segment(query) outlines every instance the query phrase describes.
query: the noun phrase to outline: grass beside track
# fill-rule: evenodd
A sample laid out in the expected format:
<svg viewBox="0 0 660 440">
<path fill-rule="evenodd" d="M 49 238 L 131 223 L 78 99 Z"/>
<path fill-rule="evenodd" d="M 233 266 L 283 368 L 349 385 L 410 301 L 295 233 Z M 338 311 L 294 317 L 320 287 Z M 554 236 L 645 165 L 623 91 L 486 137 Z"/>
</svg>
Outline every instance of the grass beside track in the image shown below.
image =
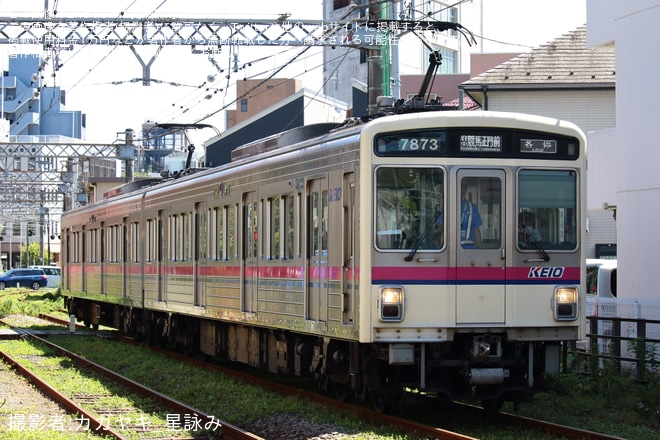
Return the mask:
<svg viewBox="0 0 660 440">
<path fill-rule="evenodd" d="M 221 375 L 188 366 L 156 354 L 147 349 L 137 349 L 115 341 L 81 337 L 57 336 L 49 339 L 81 354 L 91 360 L 189 405 L 239 426 L 244 426 L 253 421 L 284 413 L 294 415 L 302 419 L 335 426 L 339 431 L 358 439 L 403 439 L 407 438 L 367 424 L 349 415 L 332 412 L 292 397 L 284 397 Z M 537 394 L 533 403 L 521 405 L 517 414 L 634 440 L 656 440 L 660 429 L 660 380 L 656 371 L 649 371 L 647 383 L 639 385 L 632 377 L 616 375 L 606 367 L 596 375 L 588 376 L 571 372 L 548 378 L 546 391 Z M 493 426 L 490 420 L 463 420 L 460 414 L 438 407 L 434 425 L 478 438 L 492 440 L 550 439 L 555 437 L 533 434 L 513 427 Z M 62 309 L 62 304 L 56 293 L 50 293 L 27 291 L 23 295 L 3 290 L 0 294 L 0 317 L 10 314 L 56 313 Z M 505 404 L 504 411 L 513 412 L 513 408 Z"/>
</svg>

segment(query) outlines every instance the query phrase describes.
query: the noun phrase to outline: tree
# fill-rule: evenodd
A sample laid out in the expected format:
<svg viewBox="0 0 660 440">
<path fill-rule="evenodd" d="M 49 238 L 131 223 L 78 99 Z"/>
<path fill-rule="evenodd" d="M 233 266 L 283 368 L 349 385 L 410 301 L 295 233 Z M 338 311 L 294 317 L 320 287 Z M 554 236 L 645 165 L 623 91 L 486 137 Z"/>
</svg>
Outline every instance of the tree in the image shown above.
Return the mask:
<svg viewBox="0 0 660 440">
<path fill-rule="evenodd" d="M 27 267 L 33 265 L 40 265 L 44 264 L 41 259 L 41 245 L 37 242 L 33 242 L 26 246 L 21 246 L 20 251 L 20 261 L 22 267 Z M 54 261 L 52 254 L 49 260 L 45 254 L 43 259 L 49 261 Z"/>
</svg>

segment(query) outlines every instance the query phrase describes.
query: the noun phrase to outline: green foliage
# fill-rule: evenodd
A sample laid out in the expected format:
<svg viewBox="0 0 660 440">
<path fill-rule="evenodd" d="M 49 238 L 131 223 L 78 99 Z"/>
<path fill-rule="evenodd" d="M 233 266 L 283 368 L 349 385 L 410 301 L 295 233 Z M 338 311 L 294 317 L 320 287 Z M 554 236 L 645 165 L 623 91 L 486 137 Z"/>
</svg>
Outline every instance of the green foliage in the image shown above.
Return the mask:
<svg viewBox="0 0 660 440">
<path fill-rule="evenodd" d="M 13 288 L 0 291 L 0 318 L 15 314 L 33 316 L 37 316 L 41 313 L 50 314 L 62 310 L 63 304 L 60 289 L 52 291 L 41 289 L 36 293 L 32 289 L 20 288 L 22 289 Z"/>
<path fill-rule="evenodd" d="M 29 246 L 23 245 L 20 249 L 20 261 L 22 267 L 27 267 L 33 265 L 40 265 L 45 264 L 49 261 L 54 261 L 54 257 L 52 253 L 49 258 L 44 252 L 44 263 L 42 263 L 41 256 L 41 244 L 35 241 L 30 243 Z"/>
</svg>

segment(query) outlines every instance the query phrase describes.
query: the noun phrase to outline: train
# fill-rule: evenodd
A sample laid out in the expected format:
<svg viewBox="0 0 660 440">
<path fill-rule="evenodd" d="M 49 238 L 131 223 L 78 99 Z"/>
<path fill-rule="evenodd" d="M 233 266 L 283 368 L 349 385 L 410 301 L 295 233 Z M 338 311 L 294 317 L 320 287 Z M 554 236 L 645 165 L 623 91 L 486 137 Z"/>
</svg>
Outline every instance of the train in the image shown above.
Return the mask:
<svg viewBox="0 0 660 440">
<path fill-rule="evenodd" d="M 544 117 L 508 112 L 448 110 L 440 111 L 386 112 L 370 118 L 350 118 L 343 124 L 302 126 L 233 149 L 229 163 L 142 185 L 137 182 L 108 193 L 105 199 L 64 212 L 61 221 L 62 255 L 62 292 L 68 312 L 90 327 L 109 326 L 146 343 L 171 346 L 189 355 L 224 358 L 274 373 L 311 377 L 341 400 L 369 400 L 381 412 L 414 398 L 473 401 L 495 411 L 505 402 L 524 403 L 548 374 L 560 373 L 562 348 L 585 337 L 585 249 L 586 137 L 573 123 Z"/>
</svg>

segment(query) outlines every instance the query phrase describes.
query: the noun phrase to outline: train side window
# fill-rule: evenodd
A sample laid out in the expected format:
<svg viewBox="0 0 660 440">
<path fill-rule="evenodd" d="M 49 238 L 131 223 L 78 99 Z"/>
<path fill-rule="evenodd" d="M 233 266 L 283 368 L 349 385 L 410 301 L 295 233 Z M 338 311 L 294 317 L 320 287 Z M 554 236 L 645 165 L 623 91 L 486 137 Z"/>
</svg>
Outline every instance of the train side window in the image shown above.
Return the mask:
<svg viewBox="0 0 660 440">
<path fill-rule="evenodd" d="M 98 228 L 93 229 L 89 230 L 89 236 L 90 256 L 90 262 L 95 263 L 98 261 Z"/>
<path fill-rule="evenodd" d="M 112 225 L 108 227 L 108 250 L 107 248 L 108 256 L 108 262 L 114 263 L 118 262 L 119 254 L 120 239 L 119 226 L 117 225 Z"/>
<path fill-rule="evenodd" d="M 80 245 L 79 232 L 73 232 L 72 235 L 72 240 L 71 238 L 72 244 L 71 248 L 72 252 L 71 257 L 71 261 L 74 263 L 78 263 L 80 262 L 79 257 L 79 247 Z"/>
<path fill-rule="evenodd" d="M 182 246 L 182 261 L 188 260 L 192 258 L 191 235 L 191 215 L 185 212 L 182 216 L 182 225 L 183 229 L 182 238 L 183 241 Z"/>
</svg>

